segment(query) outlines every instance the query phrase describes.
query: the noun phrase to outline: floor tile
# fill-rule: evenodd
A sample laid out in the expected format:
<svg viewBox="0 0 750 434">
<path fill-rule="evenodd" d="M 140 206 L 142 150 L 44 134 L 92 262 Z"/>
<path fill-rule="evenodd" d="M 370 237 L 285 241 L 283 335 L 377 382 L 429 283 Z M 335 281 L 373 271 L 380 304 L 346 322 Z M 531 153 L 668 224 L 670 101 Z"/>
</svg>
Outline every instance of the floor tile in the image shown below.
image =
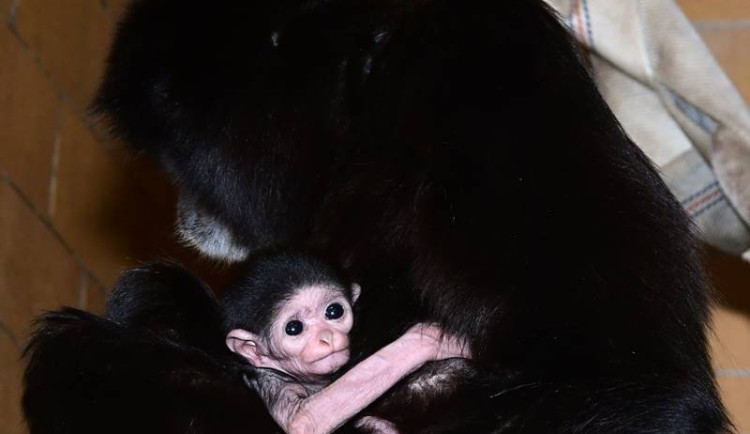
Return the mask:
<svg viewBox="0 0 750 434">
<path fill-rule="evenodd" d="M 174 192 L 163 177 L 148 176 L 137 167 L 139 163 L 138 159 L 123 160 L 116 158 L 96 140 L 80 119 L 71 110 L 65 110 L 63 117 L 60 144 L 60 156 L 57 180 L 56 207 L 52 222 L 66 240 L 89 267 L 99 281 L 109 289 L 123 268 L 164 256 L 172 256 L 175 250 L 185 250 L 178 247 L 174 234 Z"/>
<path fill-rule="evenodd" d="M 722 393 L 722 397 L 737 423 L 744 429 L 740 433 L 750 434 L 750 265 L 736 257 L 708 247 L 705 255 L 706 261 L 706 268 L 716 289 L 717 306 L 714 310 L 713 321 L 713 331 L 709 333 L 713 360 Z"/>
<path fill-rule="evenodd" d="M 719 375 L 738 370 L 746 370 L 750 373 L 750 317 L 747 313 L 734 311 L 720 305 L 714 312 L 712 331 L 710 335 L 712 354 L 714 365 Z"/>
<path fill-rule="evenodd" d="M 114 23 L 101 1 L 89 0 L 70 0 L 60 1 L 38 0 L 23 0 L 18 3 L 15 21 L 19 34 L 39 57 L 42 63 L 49 71 L 54 81 L 60 84 L 63 90 L 72 100 L 81 112 L 90 100 L 104 69 L 104 63 L 109 45 L 114 31 Z"/>
<path fill-rule="evenodd" d="M 99 278 L 106 282 L 112 282 L 125 264 L 128 251 L 129 236 L 138 237 L 135 233 L 123 233 L 123 227 L 128 225 L 128 204 L 124 203 L 123 198 L 129 196 L 132 182 L 122 166 L 118 164 L 96 140 L 86 126 L 71 109 L 64 110 L 60 139 L 60 155 L 58 167 L 56 205 L 52 218 L 54 225 L 73 249 Z"/>
<path fill-rule="evenodd" d="M 19 434 L 26 433 L 27 431 L 23 418 L 20 405 L 22 393 L 22 386 L 23 364 L 20 358 L 20 349 L 11 339 L 8 335 L 0 332 L 0 432 L 4 434 Z"/>
<path fill-rule="evenodd" d="M 78 265 L 69 253 L 54 235 L 10 186 L 2 181 L 0 185 L 0 263 L 0 321 L 22 342 L 28 334 L 32 319 L 44 311 L 58 308 L 62 305 L 77 306 L 81 280 L 81 275 Z"/>
<path fill-rule="evenodd" d="M 698 31 L 722 67 L 743 96 L 746 102 L 750 104 L 750 47 L 750 24 L 742 27 L 731 27 L 699 26 Z"/>
<path fill-rule="evenodd" d="M 0 0 L 0 20 L 5 21 L 9 19 L 10 15 L 11 4 L 11 0 Z"/>
<path fill-rule="evenodd" d="M 2 56 L 0 63 L 0 106 L 2 110 L 0 117 L 0 169 L 6 171 L 40 211 L 46 210 L 59 108 L 61 103 L 52 84 L 44 75 L 30 54 L 6 26 L 2 25 L 0 29 L 0 52 Z"/>
<path fill-rule="evenodd" d="M 736 426 L 738 434 L 750 434 L 750 377 L 719 377 L 718 382 L 724 404 L 728 411 L 733 422 Z"/>
<path fill-rule="evenodd" d="M 750 19 L 750 3 L 746 0 L 677 0 L 677 2 L 691 21 L 712 21 L 745 20 Z"/>
</svg>

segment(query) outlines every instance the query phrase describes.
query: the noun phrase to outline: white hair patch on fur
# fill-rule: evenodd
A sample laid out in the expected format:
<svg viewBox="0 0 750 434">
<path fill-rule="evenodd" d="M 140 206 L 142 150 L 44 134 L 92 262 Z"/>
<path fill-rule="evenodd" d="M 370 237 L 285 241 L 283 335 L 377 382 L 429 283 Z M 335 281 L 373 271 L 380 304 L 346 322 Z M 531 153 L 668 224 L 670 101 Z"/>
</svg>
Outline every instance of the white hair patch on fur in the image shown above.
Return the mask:
<svg viewBox="0 0 750 434">
<path fill-rule="evenodd" d="M 236 241 L 234 236 L 229 228 L 215 218 L 199 208 L 191 201 L 186 201 L 181 198 L 178 204 L 177 232 L 181 241 L 197 250 L 208 257 L 228 262 L 236 262 L 246 259 L 249 254 L 249 249 L 239 245 Z"/>
</svg>

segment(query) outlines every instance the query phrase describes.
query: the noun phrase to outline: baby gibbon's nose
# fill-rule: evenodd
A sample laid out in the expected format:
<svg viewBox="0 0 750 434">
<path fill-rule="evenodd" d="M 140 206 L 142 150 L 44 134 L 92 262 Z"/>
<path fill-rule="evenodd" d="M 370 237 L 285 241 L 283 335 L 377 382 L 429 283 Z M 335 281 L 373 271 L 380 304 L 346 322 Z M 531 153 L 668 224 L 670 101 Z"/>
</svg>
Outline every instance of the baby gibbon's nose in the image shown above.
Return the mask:
<svg viewBox="0 0 750 434">
<path fill-rule="evenodd" d="M 334 336 L 332 331 L 328 329 L 321 331 L 318 336 L 321 343 L 323 343 L 329 346 L 333 345 Z"/>
</svg>

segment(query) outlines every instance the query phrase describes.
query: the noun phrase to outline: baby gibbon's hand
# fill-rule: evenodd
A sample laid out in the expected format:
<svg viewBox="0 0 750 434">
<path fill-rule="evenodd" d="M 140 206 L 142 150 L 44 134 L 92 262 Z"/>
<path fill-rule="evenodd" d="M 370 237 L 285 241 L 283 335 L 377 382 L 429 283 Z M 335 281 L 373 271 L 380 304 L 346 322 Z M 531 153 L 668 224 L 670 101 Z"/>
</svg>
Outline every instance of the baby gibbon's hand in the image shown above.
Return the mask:
<svg viewBox="0 0 750 434">
<path fill-rule="evenodd" d="M 434 323 L 418 323 L 410 328 L 405 334 L 403 338 L 410 341 L 416 341 L 421 346 L 429 350 L 430 353 L 429 360 L 440 360 L 459 357 L 464 358 L 471 358 L 471 351 L 466 339 L 447 333 L 438 325 Z"/>
</svg>

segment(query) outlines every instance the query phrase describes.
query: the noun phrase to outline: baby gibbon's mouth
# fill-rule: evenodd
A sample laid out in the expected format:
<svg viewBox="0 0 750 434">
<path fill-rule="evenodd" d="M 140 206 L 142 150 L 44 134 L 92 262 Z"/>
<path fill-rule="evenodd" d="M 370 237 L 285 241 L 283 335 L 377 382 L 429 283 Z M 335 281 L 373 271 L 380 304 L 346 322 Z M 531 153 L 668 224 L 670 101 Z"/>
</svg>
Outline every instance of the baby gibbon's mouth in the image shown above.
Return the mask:
<svg viewBox="0 0 750 434">
<path fill-rule="evenodd" d="M 313 363 L 317 363 L 331 357 L 341 354 L 345 352 L 347 353 L 346 355 L 347 361 L 349 356 L 348 353 L 349 349 L 350 348 L 346 347 L 345 348 L 335 351 L 332 352 L 327 355 L 320 358 L 314 361 L 313 362 Z"/>
</svg>

